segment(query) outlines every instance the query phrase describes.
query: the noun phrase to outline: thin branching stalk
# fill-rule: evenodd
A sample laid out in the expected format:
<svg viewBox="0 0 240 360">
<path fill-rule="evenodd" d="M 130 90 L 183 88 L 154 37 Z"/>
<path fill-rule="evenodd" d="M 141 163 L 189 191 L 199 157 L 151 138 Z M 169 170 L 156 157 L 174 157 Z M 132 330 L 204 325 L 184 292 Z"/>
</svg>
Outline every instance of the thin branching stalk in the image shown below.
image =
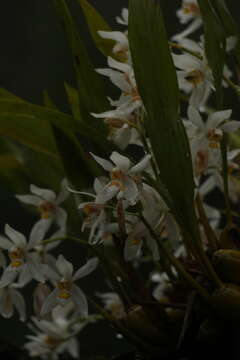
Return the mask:
<svg viewBox="0 0 240 360">
<path fill-rule="evenodd" d="M 163 242 L 161 242 L 158 236 L 152 228 L 150 224 L 148 222 L 143 215 L 141 215 L 141 219 L 149 231 L 152 237 L 157 241 L 160 246 L 162 254 L 162 255 L 167 257 L 170 262 L 175 268 L 178 272 L 185 280 L 189 285 L 195 289 L 202 298 L 206 301 L 208 300 L 209 296 L 206 290 L 189 274 L 187 272 L 184 268 L 180 261 L 175 257 L 172 254 L 168 249 Z"/>
<path fill-rule="evenodd" d="M 210 251 L 213 252 L 217 250 L 218 248 L 218 240 L 215 234 L 208 221 L 206 213 L 204 209 L 202 200 L 200 194 L 198 193 L 196 197 L 196 203 L 200 219 L 200 220 L 202 224 L 207 238 Z"/>
<path fill-rule="evenodd" d="M 230 200 L 229 193 L 228 173 L 227 151 L 227 135 L 225 134 L 223 134 L 223 138 L 221 142 L 221 146 L 222 166 L 222 173 L 224 188 L 224 194 L 225 200 L 226 212 L 227 224 L 230 225 L 232 224 L 232 216 Z"/>
</svg>

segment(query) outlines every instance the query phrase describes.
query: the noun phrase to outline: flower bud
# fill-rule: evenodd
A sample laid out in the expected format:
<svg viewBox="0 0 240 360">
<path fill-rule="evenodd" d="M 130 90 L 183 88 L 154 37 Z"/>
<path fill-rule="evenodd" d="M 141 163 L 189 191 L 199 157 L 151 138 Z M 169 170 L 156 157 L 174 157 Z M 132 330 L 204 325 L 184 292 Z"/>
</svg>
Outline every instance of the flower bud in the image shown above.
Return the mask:
<svg viewBox="0 0 240 360">
<path fill-rule="evenodd" d="M 33 295 L 33 305 L 35 314 L 38 320 L 40 320 L 41 317 L 40 314 L 42 307 L 43 304 L 46 298 L 47 298 L 51 291 L 49 287 L 45 284 L 41 283 L 39 283 L 35 289 Z"/>
</svg>

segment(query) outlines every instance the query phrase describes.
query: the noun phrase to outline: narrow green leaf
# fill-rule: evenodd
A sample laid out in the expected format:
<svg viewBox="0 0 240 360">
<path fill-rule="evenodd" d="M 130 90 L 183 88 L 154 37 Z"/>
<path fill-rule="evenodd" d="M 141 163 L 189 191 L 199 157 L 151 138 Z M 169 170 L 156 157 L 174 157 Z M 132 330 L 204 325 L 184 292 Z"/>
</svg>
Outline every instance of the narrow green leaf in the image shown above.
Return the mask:
<svg viewBox="0 0 240 360">
<path fill-rule="evenodd" d="M 43 93 L 43 103 L 46 107 L 54 109 L 57 109 L 57 107 L 53 100 L 51 98 L 47 90 L 44 90 Z"/>
<path fill-rule="evenodd" d="M 7 90 L 3 88 L 0 88 L 0 98 L 11 99 L 17 101 L 24 101 L 24 100 L 14 94 Z"/>
<path fill-rule="evenodd" d="M 76 119 L 81 120 L 80 107 L 78 92 L 75 88 L 71 87 L 69 84 L 65 83 L 64 86 L 65 86 L 65 90 L 67 94 L 68 102 L 71 108 L 72 114 Z"/>
<path fill-rule="evenodd" d="M 64 130 L 70 131 L 70 129 L 73 133 L 77 133 L 87 139 L 92 143 L 98 144 L 99 148 L 108 153 L 113 150 L 111 144 L 107 141 L 105 136 L 103 132 L 93 128 L 90 124 L 78 121 L 70 115 L 61 112 L 55 109 L 45 107 L 29 103 L 22 101 L 17 101 L 7 98 L 0 99 L 0 119 L 3 119 L 4 124 L 4 118 L 6 114 L 13 117 L 17 114 L 22 116 L 31 117 L 36 120 L 40 127 L 49 127 L 49 124 L 52 124 Z M 37 135 L 37 128 L 36 133 Z M 47 147 L 47 140 L 46 145 Z"/>
<path fill-rule="evenodd" d="M 110 39 L 103 39 L 98 33 L 99 30 L 104 31 L 112 31 L 110 27 L 98 11 L 86 0 L 78 0 L 84 13 L 91 35 L 95 43 L 97 48 L 106 56 L 113 56 L 112 50 L 115 44 L 115 41 Z"/>
<path fill-rule="evenodd" d="M 240 65 L 240 33 L 239 28 L 236 23 L 228 9 L 224 0 L 214 0 L 213 2 L 212 0 L 212 5 L 219 18 L 224 29 L 227 37 L 232 36 L 236 37 L 237 41 L 236 47 L 233 51 L 235 55 L 238 65 L 239 67 Z"/>
<path fill-rule="evenodd" d="M 98 121 L 90 115 L 91 112 L 100 113 L 107 110 L 109 106 L 106 98 L 102 79 L 99 76 L 96 72 L 90 60 L 84 44 L 81 39 L 65 0 L 53 0 L 58 11 L 64 22 L 65 27 L 72 53 L 73 61 L 76 75 L 79 97 L 81 119 L 100 131 L 106 132 L 106 127 L 103 122 Z"/>
<path fill-rule="evenodd" d="M 0 171 L 1 173 L 4 169 L 4 172 L 6 172 L 13 169 L 21 168 L 21 164 L 16 158 L 16 157 L 11 154 L 1 154 L 0 157 Z"/>
<path fill-rule="evenodd" d="M 194 186 L 191 159 L 188 142 L 186 136 L 183 125 L 180 119 L 179 110 L 179 93 L 175 69 L 172 60 L 169 49 L 168 42 L 160 7 L 155 0 L 130 0 L 129 37 L 134 69 L 139 91 L 145 106 L 147 114 L 146 124 L 153 150 L 160 172 L 162 182 L 168 191 L 174 204 L 174 209 L 172 209 L 180 222 L 189 230 L 195 220 L 195 215 L 193 202 Z"/>
<path fill-rule="evenodd" d="M 55 143 L 48 123 L 40 120 L 31 115 L 23 115 L 16 113 L 4 113 L 0 112 L 0 134 L 8 137 L 18 142 L 28 146 L 33 149 L 38 151 L 49 155 L 52 157 L 56 158 L 57 156 Z"/>
<path fill-rule="evenodd" d="M 205 49 L 208 61 L 209 64 L 212 70 L 216 90 L 217 102 L 217 108 L 221 109 L 223 105 L 223 94 L 222 87 L 223 69 L 225 61 L 226 49 L 226 35 L 220 20 L 213 7 L 210 0 L 198 0 L 203 20 L 204 25 L 205 45 Z"/>
</svg>

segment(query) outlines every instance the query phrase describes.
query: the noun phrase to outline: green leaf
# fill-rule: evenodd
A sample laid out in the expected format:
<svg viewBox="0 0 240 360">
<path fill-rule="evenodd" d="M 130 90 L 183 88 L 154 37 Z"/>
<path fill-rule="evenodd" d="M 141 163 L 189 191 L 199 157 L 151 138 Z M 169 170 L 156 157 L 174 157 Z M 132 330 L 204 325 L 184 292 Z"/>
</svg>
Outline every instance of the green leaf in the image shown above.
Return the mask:
<svg viewBox="0 0 240 360">
<path fill-rule="evenodd" d="M 195 215 L 193 201 L 194 191 L 194 187 L 191 158 L 189 147 L 184 128 L 179 116 L 179 93 L 175 69 L 172 60 L 169 49 L 168 42 L 160 7 L 155 0 L 130 0 L 129 37 L 134 69 L 139 92 L 146 109 L 146 126 L 153 150 L 160 172 L 161 181 L 168 191 L 174 204 L 172 210 L 180 223 L 184 224 L 185 229 L 189 229 L 195 221 Z"/>
<path fill-rule="evenodd" d="M 240 66 L 240 35 L 239 28 L 236 23 L 229 11 L 224 0 L 215 0 L 211 3 L 215 11 L 218 16 L 225 31 L 227 37 L 231 36 L 235 36 L 237 39 L 237 44 L 234 50 L 233 49 L 237 62 L 238 62 L 238 66 Z"/>
<path fill-rule="evenodd" d="M 57 109 L 57 107 L 54 102 L 51 98 L 47 90 L 44 90 L 43 93 L 43 102 L 46 107 L 54 109 Z"/>
<path fill-rule="evenodd" d="M 113 31 L 96 9 L 86 0 L 78 0 L 84 13 L 91 35 L 95 43 L 97 48 L 106 56 L 110 56 L 114 57 L 112 51 L 112 50 L 115 44 L 115 41 L 110 39 L 103 39 L 98 33 L 99 30 L 104 31 Z"/>
<path fill-rule="evenodd" d="M 39 135 L 41 135 L 41 127 L 49 128 L 50 123 L 64 130 L 70 131 L 74 133 L 77 133 L 87 139 L 92 143 L 98 144 L 99 148 L 108 153 L 113 150 L 111 145 L 106 139 L 105 135 L 103 132 L 93 128 L 90 124 L 77 121 L 75 118 L 70 115 L 61 112 L 55 109 L 45 107 L 29 103 L 22 101 L 16 101 L 8 98 L 0 99 L 0 121 L 2 118 L 2 122 L 4 125 L 4 118 L 6 114 L 13 117 L 17 114 L 27 118 L 31 117 L 33 120 L 36 119 L 36 123 L 40 126 L 40 131 Z M 40 140 L 37 140 L 38 132 L 36 127 L 35 131 L 36 146 L 33 145 L 35 150 L 40 148 L 36 145 Z M 28 145 L 24 139 L 19 138 L 19 141 L 23 143 Z M 43 153 L 47 150 L 42 149 Z M 48 146 L 47 140 L 45 146 Z M 30 126 L 34 126 L 30 122 Z M 20 131 L 17 128 L 16 131 Z"/>
<path fill-rule="evenodd" d="M 223 105 L 223 94 L 222 87 L 223 69 L 225 61 L 226 49 L 226 35 L 219 18 L 214 10 L 213 6 L 209 0 L 198 0 L 204 25 L 205 45 L 205 49 L 208 61 L 209 64 L 212 70 L 216 90 L 217 104 L 217 108 L 221 109 Z"/>
<path fill-rule="evenodd" d="M 62 18 L 63 19 L 70 46 L 72 53 L 73 60 L 76 76 L 79 96 L 80 112 L 82 121 L 89 124 L 100 131 L 106 133 L 106 127 L 104 123 L 97 120 L 89 114 L 92 112 L 99 113 L 107 110 L 109 106 L 106 98 L 102 79 L 100 78 L 90 60 L 84 44 L 81 39 L 65 0 L 53 0 L 57 10 Z"/>
<path fill-rule="evenodd" d="M 72 114 L 76 119 L 81 120 L 80 107 L 78 92 L 75 88 L 71 87 L 69 84 L 65 83 L 64 86 L 65 86 L 65 90 L 67 94 L 68 100 L 68 102 L 71 108 Z"/>
<path fill-rule="evenodd" d="M 11 99 L 11 100 L 20 101 L 24 101 L 24 100 L 14 94 L 7 90 L 3 88 L 0 88 L 0 98 Z"/>
<path fill-rule="evenodd" d="M 8 137 L 18 142 L 28 146 L 33 149 L 43 153 L 47 154 L 52 157 L 57 158 L 56 147 L 52 133 L 48 123 L 38 119 L 32 115 L 23 115 L 16 113 L 8 113 L 0 112 L 0 134 Z"/>
</svg>

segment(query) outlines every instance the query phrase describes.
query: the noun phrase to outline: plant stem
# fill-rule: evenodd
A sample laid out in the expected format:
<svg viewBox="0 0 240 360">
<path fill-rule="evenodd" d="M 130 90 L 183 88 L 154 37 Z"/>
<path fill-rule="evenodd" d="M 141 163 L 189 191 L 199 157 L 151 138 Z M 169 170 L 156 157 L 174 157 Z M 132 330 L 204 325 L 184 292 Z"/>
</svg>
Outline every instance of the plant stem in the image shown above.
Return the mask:
<svg viewBox="0 0 240 360">
<path fill-rule="evenodd" d="M 173 256 L 163 242 L 159 241 L 160 240 L 155 232 L 147 221 L 143 215 L 140 215 L 141 219 L 147 228 L 154 239 L 158 242 L 159 246 L 161 249 L 162 254 L 168 258 L 168 259 L 176 269 L 180 275 L 184 278 L 186 282 L 197 291 L 202 298 L 206 301 L 208 300 L 209 296 L 206 290 L 190 275 L 187 272 L 179 260 Z"/>
<path fill-rule="evenodd" d="M 229 197 L 229 191 L 228 176 L 228 172 L 227 153 L 227 135 L 225 134 L 223 134 L 223 138 L 221 142 L 221 146 L 222 166 L 222 172 L 224 187 L 224 193 L 226 210 L 227 224 L 230 225 L 232 224 L 232 215 L 230 202 Z"/>
<path fill-rule="evenodd" d="M 205 233 L 208 241 L 208 244 L 212 252 L 216 251 L 218 248 L 218 240 L 213 230 L 210 225 L 205 212 L 200 194 L 198 192 L 196 199 L 196 203 L 201 222 L 204 228 Z"/>
</svg>

